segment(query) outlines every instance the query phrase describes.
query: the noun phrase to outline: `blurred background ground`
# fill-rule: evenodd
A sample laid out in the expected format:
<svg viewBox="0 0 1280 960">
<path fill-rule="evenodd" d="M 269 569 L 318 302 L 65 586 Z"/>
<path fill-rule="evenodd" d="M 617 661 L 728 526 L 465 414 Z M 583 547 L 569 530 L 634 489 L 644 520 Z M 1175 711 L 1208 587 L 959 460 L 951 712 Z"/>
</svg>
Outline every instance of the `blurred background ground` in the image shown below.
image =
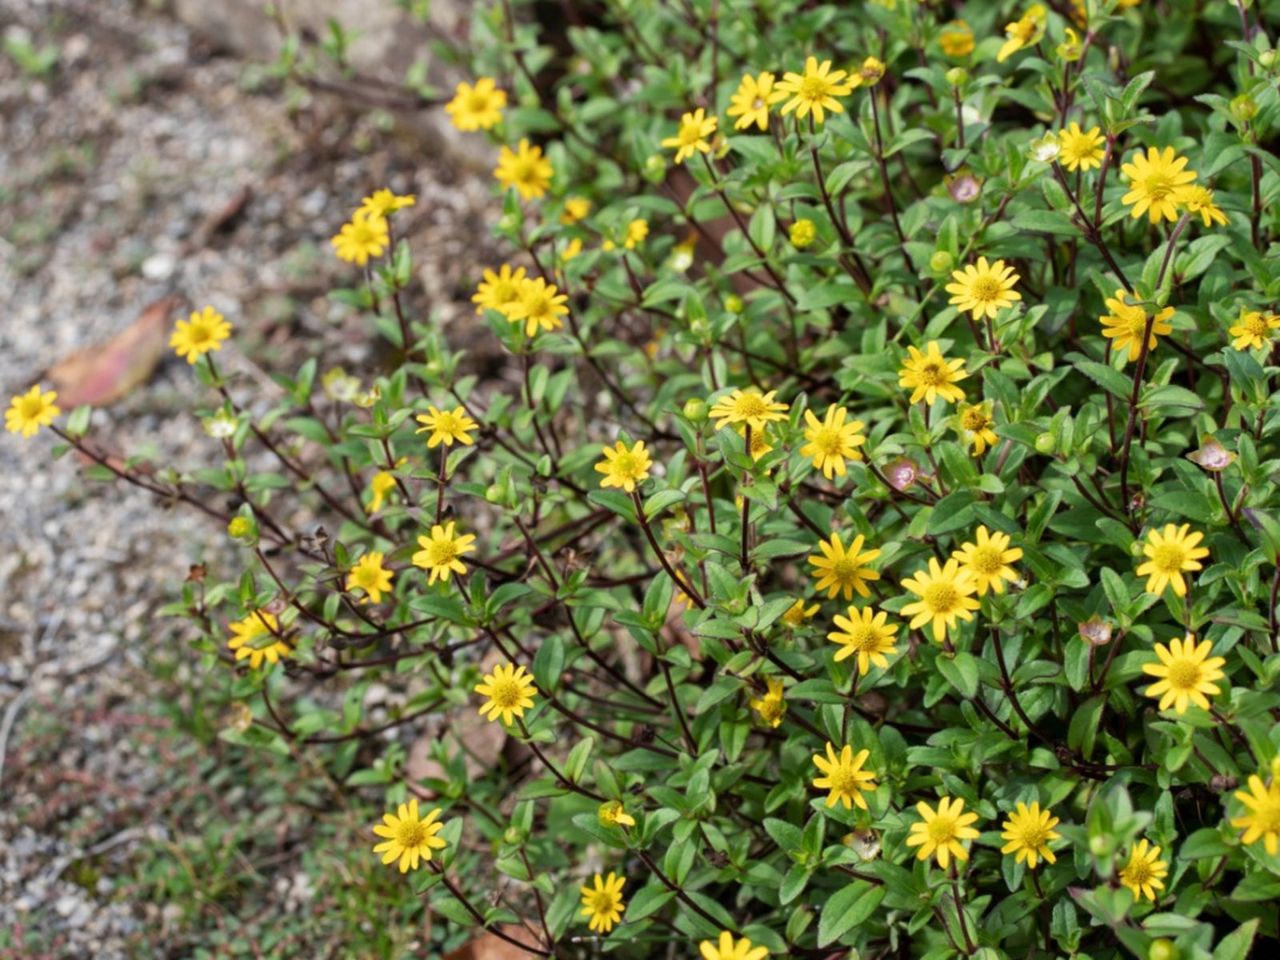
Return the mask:
<svg viewBox="0 0 1280 960">
<path fill-rule="evenodd" d="M 303 357 L 318 353 L 327 366 L 368 367 L 359 330 L 324 294 L 341 273 L 327 240 L 364 195 L 383 185 L 419 195 L 407 221 L 424 302 L 445 321 L 469 321 L 475 247 L 484 242 L 493 202 L 486 181 L 373 110 L 290 88 L 203 33 L 194 33 L 157 4 L 127 0 L 0 0 L 0 393 L 7 399 L 67 355 L 129 329 L 151 304 L 174 296 L 177 313 L 211 303 L 237 327 L 235 346 L 220 356 L 240 373 L 268 384 L 270 371 L 292 372 Z M 220 755 L 216 731 L 227 720 L 204 710 L 181 624 L 155 616 L 195 563 L 226 563 L 220 532 L 207 518 L 159 505 L 141 491 L 86 482 L 72 458 L 49 462 L 53 439 L 45 432 L 30 442 L 0 436 L 0 957 L 357 956 L 325 941 L 327 925 L 371 923 L 315 877 L 323 864 L 302 859 L 308 805 L 325 801 L 291 793 L 261 757 Z M 187 365 L 167 356 L 144 382 L 94 418 L 94 434 L 116 451 L 143 454 L 158 464 L 210 462 L 217 451 L 190 412 L 200 390 Z M 295 925 L 309 932 L 301 953 L 283 948 Z M 255 763 L 253 793 L 241 782 Z"/>
</svg>

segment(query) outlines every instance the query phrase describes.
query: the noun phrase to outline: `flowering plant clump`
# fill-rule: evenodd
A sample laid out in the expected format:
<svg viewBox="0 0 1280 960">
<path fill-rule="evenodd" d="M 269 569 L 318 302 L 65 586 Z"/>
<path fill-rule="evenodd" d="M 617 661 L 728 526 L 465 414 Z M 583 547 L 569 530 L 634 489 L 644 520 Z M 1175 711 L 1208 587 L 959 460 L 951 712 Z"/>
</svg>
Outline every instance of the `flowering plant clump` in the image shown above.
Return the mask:
<svg viewBox="0 0 1280 960">
<path fill-rule="evenodd" d="M 1280 936 L 1280 351 L 1280 86 L 1275 3 L 1105 2 L 946 4 L 718 3 L 593 6 L 587 24 L 534 24 L 534 5 L 476 10 L 470 76 L 441 107 L 460 132 L 493 149 L 497 255 L 476 261 L 465 321 L 440 324 L 416 289 L 400 212 L 415 201 L 375 183 L 332 238 L 351 285 L 335 294 L 395 354 L 392 368 L 321 372 L 314 360 L 279 377 L 284 393 L 269 407 L 224 363 L 247 322 L 204 307 L 177 324 L 172 344 L 204 388 L 198 414 L 217 426 L 224 463 L 144 472 L 90 440 L 89 410 L 61 411 L 40 385 L 13 397 L 5 427 L 39 451 L 48 433 L 94 462 L 95 477 L 138 485 L 218 518 L 244 563 L 192 579 L 171 609 L 194 623 L 204 673 L 254 720 L 223 735 L 337 785 L 362 818 L 328 883 L 377 884 L 379 923 L 425 929 L 444 953 L 483 930 L 531 956 L 1050 956 L 1241 959 Z M 513 373 L 498 383 L 467 373 L 459 344 L 490 337 Z M 364 714 L 372 685 L 397 693 L 389 717 Z M 479 729 L 505 745 L 479 762 L 463 731 Z M 425 736 L 429 764 L 405 760 Z"/>
</svg>

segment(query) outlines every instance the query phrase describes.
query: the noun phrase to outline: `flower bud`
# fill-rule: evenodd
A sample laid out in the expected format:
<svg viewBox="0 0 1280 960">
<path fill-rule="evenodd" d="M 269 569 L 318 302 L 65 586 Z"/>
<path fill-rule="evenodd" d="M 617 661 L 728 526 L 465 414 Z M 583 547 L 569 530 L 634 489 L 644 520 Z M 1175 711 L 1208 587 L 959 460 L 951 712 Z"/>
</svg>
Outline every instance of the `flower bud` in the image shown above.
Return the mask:
<svg viewBox="0 0 1280 960">
<path fill-rule="evenodd" d="M 247 516 L 238 515 L 231 518 L 227 526 L 227 534 L 234 539 L 250 541 L 257 538 L 257 528 L 255 522 Z"/>
<path fill-rule="evenodd" d="M 724 303 L 725 309 L 730 313 L 737 315 L 741 314 L 745 310 L 745 305 L 741 297 L 735 294 L 731 294 L 725 298 Z"/>
<path fill-rule="evenodd" d="M 954 264 L 954 257 L 949 251 L 941 250 L 937 250 L 932 255 L 929 262 L 929 268 L 931 272 L 938 274 L 946 274 L 951 270 Z"/>
<path fill-rule="evenodd" d="M 645 161 L 643 173 L 646 179 L 657 184 L 665 178 L 667 169 L 667 159 L 660 154 L 651 154 Z"/>
<path fill-rule="evenodd" d="M 1258 113 L 1258 104 L 1249 94 L 1241 94 L 1230 101 L 1230 110 L 1232 115 L 1237 121 L 1244 122 L 1251 121 Z"/>
<path fill-rule="evenodd" d="M 1050 455 L 1056 450 L 1056 440 L 1054 436 L 1051 432 L 1046 431 L 1039 434 L 1034 441 L 1034 445 L 1037 452 L 1043 455 Z"/>
<path fill-rule="evenodd" d="M 683 414 L 686 419 L 693 423 L 702 423 L 706 421 L 708 416 L 708 408 L 706 402 L 700 398 L 694 398 L 687 401 L 683 407 Z"/>
<path fill-rule="evenodd" d="M 1104 835 L 1099 834 L 1090 837 L 1089 842 L 1089 849 L 1091 854 L 1096 857 L 1102 857 L 1112 853 L 1113 845 L 1111 839 Z"/>
<path fill-rule="evenodd" d="M 1179 950 L 1175 943 L 1167 938 L 1159 938 L 1151 942 L 1147 955 L 1147 960 L 1176 960 L 1179 956 Z"/>
<path fill-rule="evenodd" d="M 1054 133 L 1050 132 L 1041 137 L 1030 142 L 1029 154 L 1033 160 L 1045 163 L 1050 163 L 1057 159 L 1060 152 L 1060 145 Z"/>
<path fill-rule="evenodd" d="M 947 83 L 953 87 L 959 87 L 963 85 L 968 81 L 969 77 L 968 71 L 961 67 L 953 67 L 946 72 L 945 77 Z"/>
<path fill-rule="evenodd" d="M 795 221 L 789 229 L 789 238 L 792 245 L 798 249 L 805 249 L 813 243 L 816 237 L 816 228 L 812 220 L 806 218 Z"/>
<path fill-rule="evenodd" d="M 1276 63 L 1276 50 L 1266 50 L 1261 53 L 1258 58 L 1260 65 L 1266 69 L 1271 69 Z"/>
</svg>

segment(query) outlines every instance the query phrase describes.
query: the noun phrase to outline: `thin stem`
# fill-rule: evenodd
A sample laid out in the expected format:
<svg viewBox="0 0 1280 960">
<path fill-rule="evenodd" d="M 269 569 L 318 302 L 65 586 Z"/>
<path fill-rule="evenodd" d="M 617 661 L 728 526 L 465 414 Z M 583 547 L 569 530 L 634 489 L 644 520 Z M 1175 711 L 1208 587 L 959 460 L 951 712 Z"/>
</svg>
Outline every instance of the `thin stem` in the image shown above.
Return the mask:
<svg viewBox="0 0 1280 960">
<path fill-rule="evenodd" d="M 645 515 L 644 508 L 638 492 L 633 490 L 632 495 L 637 514 L 638 521 L 652 549 L 663 568 L 678 588 L 682 590 L 699 609 L 706 609 L 706 603 L 690 582 L 686 580 L 674 570 L 656 539 Z"/>
<path fill-rule="evenodd" d="M 441 877 L 442 882 L 449 891 L 476 921 L 481 928 L 515 947 L 535 956 L 551 957 L 552 951 L 529 945 L 509 935 L 500 926 L 490 926 L 481 912 L 474 906 L 470 900 L 449 878 L 443 867 L 431 860 L 427 865 Z"/>
</svg>

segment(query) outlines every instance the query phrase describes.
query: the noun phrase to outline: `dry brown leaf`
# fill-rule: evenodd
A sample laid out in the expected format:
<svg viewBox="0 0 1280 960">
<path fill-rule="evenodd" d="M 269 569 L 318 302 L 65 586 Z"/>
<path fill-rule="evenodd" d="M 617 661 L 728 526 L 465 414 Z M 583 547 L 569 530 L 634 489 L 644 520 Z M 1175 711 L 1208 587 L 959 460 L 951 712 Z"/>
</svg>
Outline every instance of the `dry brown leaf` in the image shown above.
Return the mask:
<svg viewBox="0 0 1280 960">
<path fill-rule="evenodd" d="M 528 960 L 529 953 L 505 941 L 493 933 L 486 932 L 444 956 L 444 960 Z M 509 924 L 501 928 L 504 933 L 522 942 L 533 945 L 539 942 L 524 926 Z"/>
<path fill-rule="evenodd" d="M 46 372 L 45 379 L 50 380 L 59 394 L 58 403 L 66 410 L 85 404 L 101 408 L 116 402 L 147 381 L 166 352 L 171 316 L 182 300 L 177 297 L 169 297 L 148 305 L 133 323 L 105 342 L 77 350 L 58 361 Z"/>
</svg>

